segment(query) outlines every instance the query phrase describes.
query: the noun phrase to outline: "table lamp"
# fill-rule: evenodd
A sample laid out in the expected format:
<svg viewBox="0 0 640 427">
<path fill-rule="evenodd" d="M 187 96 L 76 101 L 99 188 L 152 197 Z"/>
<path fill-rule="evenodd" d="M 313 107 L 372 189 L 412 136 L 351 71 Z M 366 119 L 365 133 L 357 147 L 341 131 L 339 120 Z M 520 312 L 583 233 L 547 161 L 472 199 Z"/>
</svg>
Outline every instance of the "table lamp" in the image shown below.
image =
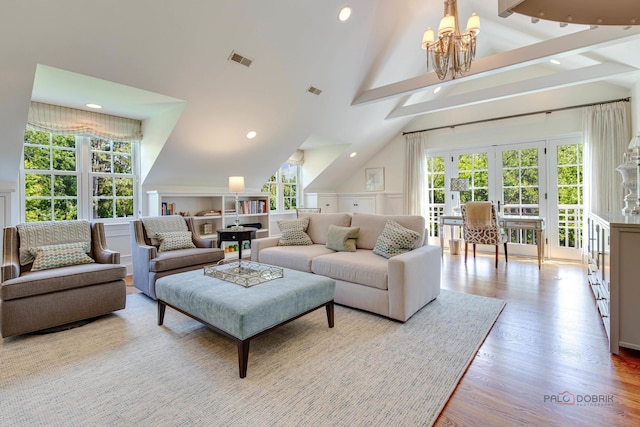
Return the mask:
<svg viewBox="0 0 640 427">
<path fill-rule="evenodd" d="M 235 210 L 236 212 L 235 225 L 231 228 L 237 230 L 241 229 L 239 222 L 239 212 L 238 208 L 239 208 L 238 194 L 245 191 L 244 176 L 229 176 L 229 192 L 235 193 Z"/>
<path fill-rule="evenodd" d="M 454 192 L 469 191 L 469 178 L 461 178 L 451 178 L 450 185 L 450 191 Z M 460 203 L 460 199 L 458 196 L 458 201 L 456 206 L 452 209 L 454 213 L 459 214 L 461 211 Z M 452 197 L 453 199 L 453 194 Z"/>
</svg>

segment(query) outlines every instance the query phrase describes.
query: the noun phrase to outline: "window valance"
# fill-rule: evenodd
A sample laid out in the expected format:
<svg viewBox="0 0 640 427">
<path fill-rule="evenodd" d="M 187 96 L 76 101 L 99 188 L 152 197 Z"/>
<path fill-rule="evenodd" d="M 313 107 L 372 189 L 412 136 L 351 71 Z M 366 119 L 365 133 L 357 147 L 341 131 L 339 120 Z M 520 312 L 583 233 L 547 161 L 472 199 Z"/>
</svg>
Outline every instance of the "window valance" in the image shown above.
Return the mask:
<svg viewBox="0 0 640 427">
<path fill-rule="evenodd" d="M 64 135 L 90 135 L 95 137 L 124 142 L 138 141 L 142 139 L 142 128 L 140 120 L 125 118 L 104 114 L 31 101 L 30 105 L 27 125 L 29 129 Z"/>
</svg>

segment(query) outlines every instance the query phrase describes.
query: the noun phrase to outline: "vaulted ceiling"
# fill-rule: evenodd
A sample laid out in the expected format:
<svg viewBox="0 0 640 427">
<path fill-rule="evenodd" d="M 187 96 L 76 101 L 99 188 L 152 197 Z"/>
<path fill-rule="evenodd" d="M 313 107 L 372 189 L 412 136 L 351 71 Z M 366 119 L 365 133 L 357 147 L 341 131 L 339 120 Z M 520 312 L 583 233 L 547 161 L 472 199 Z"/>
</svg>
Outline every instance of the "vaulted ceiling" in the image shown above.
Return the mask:
<svg viewBox="0 0 640 427">
<path fill-rule="evenodd" d="M 568 26 L 542 21 L 532 25 L 531 18 L 516 14 L 504 19 L 498 16 L 498 0 L 460 0 L 458 6 L 462 22 L 474 11 L 482 18 L 477 57 L 469 77 L 443 83 L 427 70 L 420 41 L 426 26 L 437 27 L 443 12 L 443 1 L 409 0 L 349 0 L 353 17 L 343 24 L 336 19 L 339 10 L 346 2 L 335 0 L 198 0 L 190 1 L 152 0 L 89 2 L 85 0 L 21 0 L 0 5 L 0 189 L 15 189 L 29 102 L 33 100 L 83 109 L 86 102 L 102 103 L 104 113 L 139 118 L 144 124 L 142 177 L 145 187 L 180 185 L 225 188 L 228 175 L 245 175 L 248 188 L 257 188 L 299 147 L 310 149 L 341 145 L 336 157 L 309 185 L 314 189 L 334 189 L 381 148 L 418 119 L 433 118 L 432 123 L 442 125 L 457 123 L 456 111 L 464 107 L 468 118 L 497 115 L 504 100 L 521 99 L 526 108 L 536 109 L 527 99 L 534 94 L 551 94 L 563 87 L 563 99 L 553 99 L 553 105 L 604 101 L 602 93 L 626 93 L 639 79 L 640 28 Z M 250 68 L 229 60 L 232 50 L 252 60 Z M 319 96 L 307 92 L 310 85 L 322 90 Z M 254 129 L 258 136 L 250 141 L 245 135 Z M 437 94 L 432 93 L 435 86 L 444 88 Z M 554 57 L 560 65 L 548 63 Z M 359 156 L 348 158 L 354 150 Z"/>
</svg>

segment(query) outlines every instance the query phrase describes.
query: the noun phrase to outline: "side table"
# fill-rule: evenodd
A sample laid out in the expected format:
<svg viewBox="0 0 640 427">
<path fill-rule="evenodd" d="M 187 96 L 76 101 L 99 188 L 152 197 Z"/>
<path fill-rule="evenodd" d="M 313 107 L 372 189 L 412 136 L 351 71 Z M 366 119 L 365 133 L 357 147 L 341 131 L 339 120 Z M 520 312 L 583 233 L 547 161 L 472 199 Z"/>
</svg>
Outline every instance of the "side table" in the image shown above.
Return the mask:
<svg viewBox="0 0 640 427">
<path fill-rule="evenodd" d="M 239 259 L 242 259 L 242 241 L 250 241 L 256 237 L 257 228 L 247 227 L 243 227 L 239 230 L 230 228 L 217 230 L 217 245 L 219 249 L 221 247 L 222 241 L 226 241 L 239 242 L 239 249 L 238 253 Z"/>
</svg>

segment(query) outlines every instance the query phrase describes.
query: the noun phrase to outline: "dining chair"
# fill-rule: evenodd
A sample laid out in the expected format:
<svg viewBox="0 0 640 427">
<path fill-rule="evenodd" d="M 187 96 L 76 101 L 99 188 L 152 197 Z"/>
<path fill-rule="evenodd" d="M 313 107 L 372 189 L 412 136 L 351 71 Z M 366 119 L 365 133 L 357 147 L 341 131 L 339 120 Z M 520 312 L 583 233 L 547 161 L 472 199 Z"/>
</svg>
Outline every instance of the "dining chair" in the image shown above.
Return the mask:
<svg viewBox="0 0 640 427">
<path fill-rule="evenodd" d="M 474 259 L 476 256 L 476 244 L 495 245 L 495 267 L 498 268 L 498 259 L 499 245 L 504 244 L 505 262 L 508 262 L 507 245 L 507 236 L 500 227 L 497 218 L 497 214 L 495 206 L 490 202 L 467 202 L 461 206 L 461 210 L 463 221 L 463 238 L 465 242 L 465 264 L 466 264 L 469 244 L 473 244 L 473 251 Z"/>
</svg>

